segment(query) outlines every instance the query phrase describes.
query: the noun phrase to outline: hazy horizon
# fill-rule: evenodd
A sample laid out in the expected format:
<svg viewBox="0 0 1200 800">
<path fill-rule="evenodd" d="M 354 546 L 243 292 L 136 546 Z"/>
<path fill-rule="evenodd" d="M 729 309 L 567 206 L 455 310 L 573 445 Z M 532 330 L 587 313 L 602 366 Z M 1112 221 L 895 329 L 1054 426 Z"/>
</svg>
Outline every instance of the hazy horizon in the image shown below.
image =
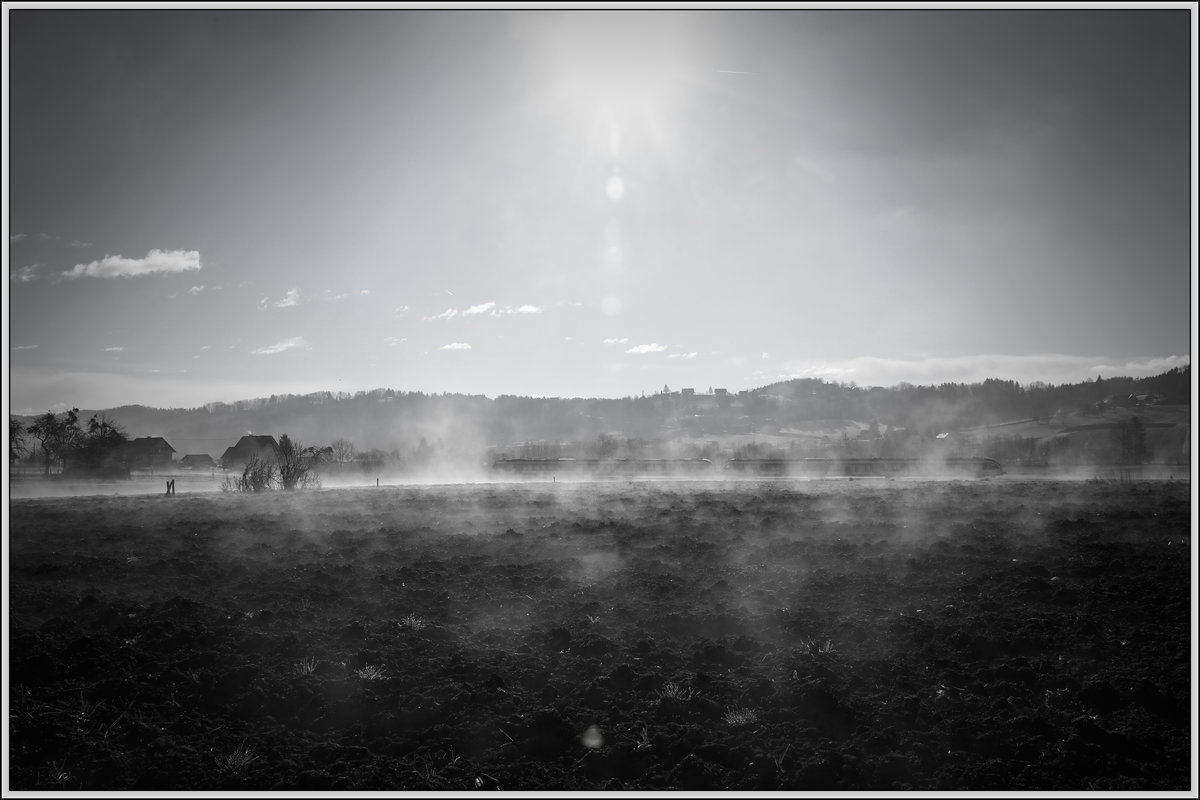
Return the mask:
<svg viewBox="0 0 1200 800">
<path fill-rule="evenodd" d="M 391 389 L 429 393 L 618 398 L 686 387 L 738 391 L 805 376 L 874 387 L 1007 380 L 1068 384 L 1114 376 L 1147 377 L 1189 364 L 1194 331 L 1194 9 L 760 11 L 136 10 L 34 8 L 6 5 L 7 195 L 6 401 L 12 413 L 135 405 L 178 409 L 283 394 Z"/>
</svg>

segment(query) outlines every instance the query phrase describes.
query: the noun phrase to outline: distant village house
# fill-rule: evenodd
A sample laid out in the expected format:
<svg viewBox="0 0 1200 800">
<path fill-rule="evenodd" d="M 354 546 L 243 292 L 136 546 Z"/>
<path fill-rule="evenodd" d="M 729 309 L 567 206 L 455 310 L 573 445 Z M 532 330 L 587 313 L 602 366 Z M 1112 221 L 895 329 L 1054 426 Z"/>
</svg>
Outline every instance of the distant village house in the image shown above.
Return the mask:
<svg viewBox="0 0 1200 800">
<path fill-rule="evenodd" d="M 245 435 L 235 445 L 226 449 L 220 460 L 220 465 L 226 469 L 243 466 L 256 456 L 278 458 L 279 454 L 278 444 L 273 436 L 267 435 Z"/>
<path fill-rule="evenodd" d="M 217 465 L 210 455 L 206 454 L 187 454 L 180 461 L 181 466 L 193 469 L 201 469 L 212 468 Z"/>
<path fill-rule="evenodd" d="M 161 437 L 140 437 L 127 442 L 125 448 L 125 464 L 130 469 L 155 469 L 168 468 L 172 466 L 175 449 Z"/>
</svg>

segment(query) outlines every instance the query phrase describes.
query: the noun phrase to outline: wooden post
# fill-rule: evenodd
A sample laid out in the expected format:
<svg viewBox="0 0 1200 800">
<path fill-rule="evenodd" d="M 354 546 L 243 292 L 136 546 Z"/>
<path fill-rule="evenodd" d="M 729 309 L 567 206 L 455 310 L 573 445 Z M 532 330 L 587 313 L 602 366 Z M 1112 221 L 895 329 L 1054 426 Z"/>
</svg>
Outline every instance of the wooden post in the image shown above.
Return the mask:
<svg viewBox="0 0 1200 800">
<path fill-rule="evenodd" d="M 166 482 L 166 496 L 175 496 L 175 483 L 174 478 Z"/>
</svg>

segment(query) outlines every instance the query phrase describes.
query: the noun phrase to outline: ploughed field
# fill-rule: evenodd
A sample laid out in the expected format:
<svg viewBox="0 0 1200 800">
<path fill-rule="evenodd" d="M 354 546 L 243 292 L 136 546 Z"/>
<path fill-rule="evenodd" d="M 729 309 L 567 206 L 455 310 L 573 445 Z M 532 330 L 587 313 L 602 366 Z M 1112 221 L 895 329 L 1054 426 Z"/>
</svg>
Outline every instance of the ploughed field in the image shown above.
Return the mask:
<svg viewBox="0 0 1200 800">
<path fill-rule="evenodd" d="M 1191 506 L 1187 482 L 826 481 L 553 483 L 388 487 L 251 495 L 226 494 L 14 500 L 10 503 L 10 788 L 103 790 L 698 789 L 1187 790 L 1190 777 Z"/>
</svg>

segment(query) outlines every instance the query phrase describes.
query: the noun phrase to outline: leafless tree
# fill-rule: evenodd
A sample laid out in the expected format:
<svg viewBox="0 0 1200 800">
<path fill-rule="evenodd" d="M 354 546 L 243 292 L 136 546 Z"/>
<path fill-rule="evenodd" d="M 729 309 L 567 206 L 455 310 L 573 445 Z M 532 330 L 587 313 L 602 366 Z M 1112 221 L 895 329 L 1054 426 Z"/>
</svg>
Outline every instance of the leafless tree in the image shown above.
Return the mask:
<svg viewBox="0 0 1200 800">
<path fill-rule="evenodd" d="M 245 464 L 241 476 L 227 476 L 221 488 L 225 491 L 247 493 L 269 491 L 278 483 L 278 471 L 274 462 L 270 459 L 255 455 Z"/>
<path fill-rule="evenodd" d="M 341 467 L 354 461 L 356 456 L 356 449 L 354 444 L 343 438 L 339 438 L 332 442 L 330 446 L 333 460 Z"/>
<path fill-rule="evenodd" d="M 279 441 L 278 472 L 279 483 L 284 490 L 291 490 L 298 488 L 314 488 L 320 485 L 319 478 L 313 471 L 321 452 L 313 447 L 304 448 L 299 440 L 294 440 L 286 434 L 282 434 Z"/>
</svg>

